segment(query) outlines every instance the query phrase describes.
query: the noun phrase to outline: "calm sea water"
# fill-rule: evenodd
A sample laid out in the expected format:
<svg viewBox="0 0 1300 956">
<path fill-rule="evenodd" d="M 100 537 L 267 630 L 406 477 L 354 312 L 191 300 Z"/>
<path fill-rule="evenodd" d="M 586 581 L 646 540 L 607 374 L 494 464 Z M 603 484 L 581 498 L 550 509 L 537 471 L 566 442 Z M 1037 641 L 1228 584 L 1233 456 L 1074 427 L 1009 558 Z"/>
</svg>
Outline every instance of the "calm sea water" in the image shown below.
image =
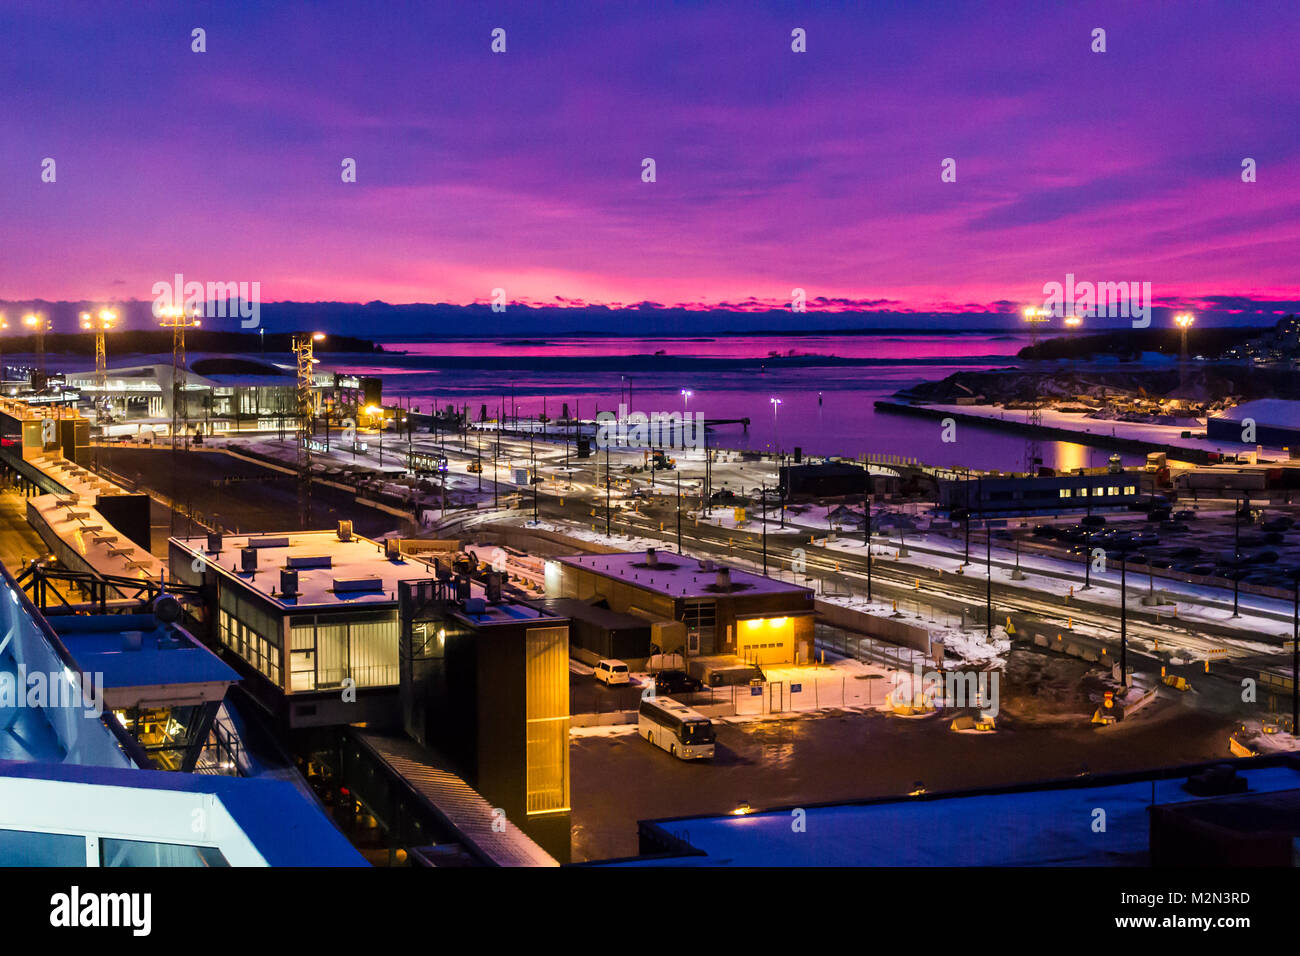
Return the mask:
<svg viewBox="0 0 1300 956">
<path fill-rule="evenodd" d="M 874 334 L 853 335 L 754 335 L 687 338 L 587 337 L 384 341 L 387 358 L 354 363 L 328 357 L 325 367 L 385 377 L 385 395 L 427 410 L 430 404 L 468 406 L 476 419 L 485 405 L 489 419 L 515 406 L 521 416 L 561 414 L 564 405 L 584 418 L 622 403 L 639 412 L 703 412 L 708 419 L 750 419 L 749 426 L 727 425 L 714 430 L 719 447 L 791 451 L 797 446 L 810 455 L 890 454 L 908 456 L 933 465 L 1009 469 L 1024 467 L 1025 441 L 1020 436 L 959 424 L 956 443 L 943 443 L 938 422 L 877 412 L 873 403 L 917 382 L 942 378 L 954 372 L 1015 366 L 1017 351 L 1028 343 L 1028 336 L 1002 333 Z M 1059 468 L 1104 464 L 1110 452 L 1064 441 L 1041 443 L 1042 462 Z"/>
</svg>

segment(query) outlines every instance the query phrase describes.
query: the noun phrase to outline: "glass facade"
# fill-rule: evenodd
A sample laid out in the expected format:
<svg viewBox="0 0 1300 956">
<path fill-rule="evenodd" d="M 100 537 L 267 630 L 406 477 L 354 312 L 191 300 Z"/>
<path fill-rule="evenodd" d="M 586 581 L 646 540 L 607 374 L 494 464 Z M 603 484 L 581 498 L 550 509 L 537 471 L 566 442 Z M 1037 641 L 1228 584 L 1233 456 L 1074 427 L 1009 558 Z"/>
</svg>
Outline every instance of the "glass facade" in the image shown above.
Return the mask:
<svg viewBox="0 0 1300 956">
<path fill-rule="evenodd" d="M 357 687 L 393 686 L 399 683 L 398 654 L 398 620 L 395 611 L 365 616 L 316 615 L 295 617 L 291 620 L 289 665 L 290 677 L 289 692 L 297 692 L 340 687 L 345 679 L 351 677 Z"/>
<path fill-rule="evenodd" d="M 526 633 L 526 719 L 527 729 L 526 782 L 526 813 L 540 813 L 569 810 L 569 688 L 567 627 L 531 628 Z"/>
</svg>

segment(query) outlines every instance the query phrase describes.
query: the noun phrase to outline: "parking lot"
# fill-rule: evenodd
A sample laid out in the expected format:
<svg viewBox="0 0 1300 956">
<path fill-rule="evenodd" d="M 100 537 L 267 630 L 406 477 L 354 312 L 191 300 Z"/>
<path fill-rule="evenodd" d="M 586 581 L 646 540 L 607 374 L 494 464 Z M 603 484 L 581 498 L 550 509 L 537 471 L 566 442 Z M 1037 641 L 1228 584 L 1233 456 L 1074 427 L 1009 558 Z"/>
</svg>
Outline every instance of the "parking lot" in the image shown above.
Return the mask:
<svg viewBox="0 0 1300 956">
<path fill-rule="evenodd" d="M 1020 533 L 1023 544 L 1082 562 L 1084 554 L 1101 547 L 1111 562 L 1123 556 L 1131 569 L 1153 568 L 1165 574 L 1194 580 L 1207 579 L 1230 587 L 1235 578 L 1244 584 L 1290 591 L 1300 566 L 1300 525 L 1296 508 L 1250 506 L 1237 517 L 1233 503 L 1199 504 L 1180 501 L 1173 504 L 1168 517 L 1158 521 L 1143 513 L 1095 515 L 1078 520 L 1042 521 L 1031 531 Z"/>
<path fill-rule="evenodd" d="M 573 859 L 578 862 L 637 854 L 637 820 L 686 815 L 728 813 L 745 801 L 755 809 L 907 794 L 919 783 L 930 792 L 1076 776 L 1085 766 L 1093 774 L 1214 759 L 1227 755 L 1227 734 L 1237 725 L 1234 717 L 1196 709 L 1180 699 L 1159 700 L 1130 721 L 1101 730 L 1079 723 L 1052 726 L 1032 725 L 1009 718 L 999 721 L 998 733 L 978 735 L 953 733 L 944 719 L 907 720 L 870 713 L 837 712 L 734 723 L 716 722 L 716 751 L 713 761 L 686 761 L 675 758 L 632 733 L 575 736 L 571 741 Z M 936 863 L 943 863 L 943 847 L 935 847 Z"/>
</svg>

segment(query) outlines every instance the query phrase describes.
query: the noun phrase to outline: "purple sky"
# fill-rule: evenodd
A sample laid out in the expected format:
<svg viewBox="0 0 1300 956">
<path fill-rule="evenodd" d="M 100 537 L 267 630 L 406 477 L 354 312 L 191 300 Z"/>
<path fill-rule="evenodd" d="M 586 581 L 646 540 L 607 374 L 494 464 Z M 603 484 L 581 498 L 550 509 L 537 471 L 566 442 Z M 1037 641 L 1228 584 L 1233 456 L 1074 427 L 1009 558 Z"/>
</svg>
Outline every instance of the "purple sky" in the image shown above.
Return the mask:
<svg viewBox="0 0 1300 956">
<path fill-rule="evenodd" d="M 542 3 L 448 4 L 88 3 L 6 0 L 0 21 L 0 299 L 150 299 L 152 284 L 182 271 L 188 279 L 261 282 L 262 300 L 482 303 L 499 286 L 516 302 L 784 303 L 795 285 L 817 296 L 915 309 L 979 308 L 992 302 L 1040 301 L 1045 281 L 1150 281 L 1158 302 L 1222 296 L 1293 299 L 1300 295 L 1300 90 L 1294 75 L 1300 28 L 1295 2 L 1156 5 L 999 3 L 800 4 Z M 340 183 L 342 158 L 357 159 L 359 183 Z M 207 29 L 207 53 L 190 53 L 190 29 Z M 808 53 L 790 52 L 791 28 L 807 29 Z M 492 55 L 489 32 L 506 28 L 508 53 Z M 1258 160 L 1258 183 L 1241 183 L 1242 158 Z M 1092 28 L 1107 29 L 1107 53 L 1090 52 Z M 641 159 L 656 158 L 658 182 L 641 183 Z M 57 159 L 57 183 L 40 182 L 42 158 Z M 957 183 L 939 181 L 943 158 L 957 159 Z"/>
</svg>

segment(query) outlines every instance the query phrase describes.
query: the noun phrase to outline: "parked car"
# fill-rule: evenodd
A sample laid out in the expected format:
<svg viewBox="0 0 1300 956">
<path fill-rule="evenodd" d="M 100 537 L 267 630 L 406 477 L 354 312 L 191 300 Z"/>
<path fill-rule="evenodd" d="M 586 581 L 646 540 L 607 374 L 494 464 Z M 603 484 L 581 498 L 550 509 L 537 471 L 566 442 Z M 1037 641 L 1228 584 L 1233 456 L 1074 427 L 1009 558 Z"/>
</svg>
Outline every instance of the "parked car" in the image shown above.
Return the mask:
<svg viewBox="0 0 1300 956">
<path fill-rule="evenodd" d="M 1290 529 L 1295 523 L 1292 518 L 1284 516 L 1279 516 L 1266 520 L 1260 524 L 1260 528 L 1267 532 L 1281 532 Z"/>
<path fill-rule="evenodd" d="M 1173 512 L 1172 513 L 1172 519 L 1179 521 L 1185 521 L 1194 520 L 1196 517 L 1196 512 L 1189 509 L 1183 509 Z"/>
<path fill-rule="evenodd" d="M 612 659 L 602 659 L 595 666 L 594 675 L 597 680 L 609 685 L 626 684 L 630 683 L 630 675 L 628 666 L 623 661 Z"/>
<path fill-rule="evenodd" d="M 655 675 L 655 695 L 672 695 L 697 691 L 703 686 L 702 682 L 681 670 L 662 670 Z"/>
</svg>

